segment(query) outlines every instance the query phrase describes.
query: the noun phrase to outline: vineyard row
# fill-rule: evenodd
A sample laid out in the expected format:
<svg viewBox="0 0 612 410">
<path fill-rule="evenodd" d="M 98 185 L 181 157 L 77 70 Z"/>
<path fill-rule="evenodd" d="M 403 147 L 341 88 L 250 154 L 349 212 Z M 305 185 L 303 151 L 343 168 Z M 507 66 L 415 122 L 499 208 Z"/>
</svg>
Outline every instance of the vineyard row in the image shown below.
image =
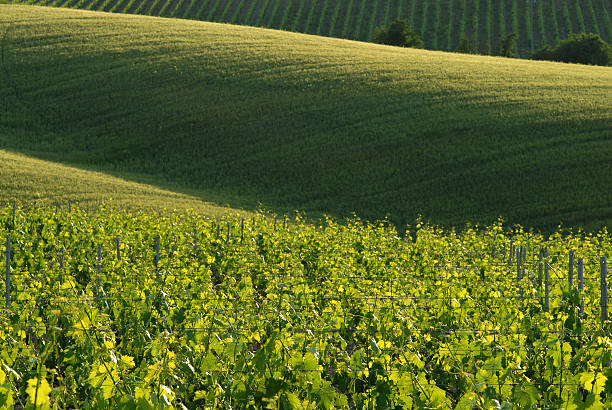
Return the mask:
<svg viewBox="0 0 612 410">
<path fill-rule="evenodd" d="M 612 42 L 612 26 L 608 0 L 542 0 L 536 1 L 504 0 L 323 0 L 72 0 L 24 0 L 31 4 L 190 19 L 256 26 L 366 41 L 371 41 L 375 28 L 387 24 L 396 19 L 406 19 L 423 38 L 426 49 L 454 51 L 463 35 L 475 39 L 481 54 L 497 55 L 500 51 L 501 39 L 510 32 L 517 33 L 519 53 L 527 57 L 531 51 L 547 45 L 554 45 L 570 34 L 580 32 L 591 32 L 601 35 L 607 42 Z"/>
</svg>

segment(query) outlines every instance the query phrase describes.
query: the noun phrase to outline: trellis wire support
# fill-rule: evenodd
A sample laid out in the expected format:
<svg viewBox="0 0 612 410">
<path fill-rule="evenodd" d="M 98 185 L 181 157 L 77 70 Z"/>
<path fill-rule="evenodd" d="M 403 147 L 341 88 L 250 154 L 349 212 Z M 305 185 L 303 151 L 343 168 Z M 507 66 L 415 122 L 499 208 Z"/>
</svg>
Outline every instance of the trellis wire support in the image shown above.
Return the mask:
<svg viewBox="0 0 612 410">
<path fill-rule="evenodd" d="M 11 272 L 10 260 L 11 256 L 11 238 L 8 234 L 6 241 L 6 273 L 5 284 L 6 288 L 5 293 L 6 306 L 9 310 L 11 308 L 10 291 L 11 280 L 10 276 Z"/>
<path fill-rule="evenodd" d="M 544 252 L 540 251 L 538 259 L 538 283 L 540 293 L 542 291 L 543 283 L 543 253 Z"/>
<path fill-rule="evenodd" d="M 160 236 L 158 236 L 156 240 L 156 255 L 155 259 L 156 275 L 158 282 L 160 278 L 159 264 L 160 256 Z"/>
<path fill-rule="evenodd" d="M 12 213 L 12 228 L 13 230 L 17 227 L 15 225 L 16 215 L 16 202 L 17 201 L 13 200 Z"/>
<path fill-rule="evenodd" d="M 581 302 L 580 303 L 580 313 L 582 317 L 584 310 L 583 287 L 583 259 L 578 257 L 577 262 L 578 286 L 578 288 L 580 295 Z"/>
<path fill-rule="evenodd" d="M 64 267 L 65 251 L 65 247 L 62 247 L 61 249 L 60 262 L 60 266 L 59 279 L 60 285 L 63 285 Z"/>
<path fill-rule="evenodd" d="M 544 249 L 544 283 L 545 293 L 544 310 L 545 312 L 549 312 L 549 267 L 548 260 L 549 254 L 548 249 Z"/>
<path fill-rule="evenodd" d="M 572 249 L 569 254 L 568 269 L 568 279 L 570 287 L 573 286 L 573 274 L 574 256 L 574 252 Z"/>
<path fill-rule="evenodd" d="M 600 260 L 600 270 L 601 276 L 600 274 L 601 294 L 601 322 L 604 323 L 607 319 L 608 310 L 607 301 L 607 261 L 605 256 L 602 256 Z"/>
<path fill-rule="evenodd" d="M 100 280 L 101 272 L 101 257 L 102 245 L 98 243 L 97 250 L 97 287 L 98 291 L 97 300 L 98 304 L 100 302 L 101 284 L 101 278 Z"/>
</svg>

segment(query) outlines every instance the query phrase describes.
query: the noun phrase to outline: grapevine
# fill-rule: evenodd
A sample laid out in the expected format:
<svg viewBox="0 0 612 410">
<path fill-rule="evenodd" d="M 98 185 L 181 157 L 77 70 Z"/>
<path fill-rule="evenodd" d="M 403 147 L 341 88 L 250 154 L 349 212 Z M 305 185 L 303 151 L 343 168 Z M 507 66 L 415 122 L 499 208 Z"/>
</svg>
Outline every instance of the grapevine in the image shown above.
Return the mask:
<svg viewBox="0 0 612 410">
<path fill-rule="evenodd" d="M 14 404 L 79 408 L 93 402 L 115 407 L 258 407 L 271 403 L 307 404 L 323 408 L 356 406 L 384 408 L 489 407 L 525 408 L 543 404 L 557 409 L 569 402 L 585 408 L 589 403 L 608 408 L 612 395 L 609 360 L 610 321 L 600 322 L 598 259 L 612 250 L 612 239 L 605 230 L 596 234 L 558 232 L 546 237 L 496 223 L 489 227 L 448 231 L 419 222 L 401 234 L 384 221 L 373 225 L 354 218 L 340 224 L 328 218 L 315 226 L 300 219 L 259 214 L 252 218 L 229 217 L 215 221 L 193 213 L 131 214 L 103 206 L 90 214 L 76 207 L 70 212 L 49 208 L 0 210 L 0 233 L 10 244 L 10 307 L 0 307 L 0 407 L 10 407 Z M 568 252 L 584 259 L 583 280 L 568 284 Z M 550 307 L 545 306 L 543 288 L 550 288 Z"/>
</svg>

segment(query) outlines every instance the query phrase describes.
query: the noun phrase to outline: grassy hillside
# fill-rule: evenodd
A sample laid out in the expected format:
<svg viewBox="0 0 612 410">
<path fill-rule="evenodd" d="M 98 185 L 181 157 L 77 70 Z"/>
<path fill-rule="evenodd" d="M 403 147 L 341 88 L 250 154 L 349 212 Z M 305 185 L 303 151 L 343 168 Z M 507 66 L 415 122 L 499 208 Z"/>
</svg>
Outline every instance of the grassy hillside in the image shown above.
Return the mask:
<svg viewBox="0 0 612 410">
<path fill-rule="evenodd" d="M 500 50 L 500 39 L 510 32 L 517 32 L 519 49 L 522 56 L 528 56 L 533 46 L 536 50 L 547 44 L 554 45 L 570 34 L 585 31 L 599 34 L 608 41 L 612 43 L 612 3 L 608 0 L 534 0 L 532 5 L 529 0 L 24 0 L 17 0 L 16 3 L 22 3 L 169 17 L 173 17 L 266 27 L 328 36 L 370 41 L 374 28 L 399 18 L 407 20 L 423 37 L 427 49 L 454 51 L 463 35 L 477 39 L 481 54 L 499 55 Z"/>
<path fill-rule="evenodd" d="M 104 202 L 123 209 L 134 210 L 186 210 L 191 209 L 210 217 L 241 213 L 246 215 L 246 212 L 205 202 L 196 197 L 167 190 L 150 185 L 134 182 L 97 172 L 80 169 L 37 159 L 18 154 L 0 150 L 0 188 L 2 205 L 13 200 L 25 207 L 33 207 L 35 202 L 39 205 L 44 204 L 55 203 L 66 209 L 69 202 L 92 209 Z"/>
<path fill-rule="evenodd" d="M 405 49 L 260 29 L 198 22 L 26 6 L 0 5 L 3 42 L 0 81 L 0 145 L 41 158 L 79 164 L 120 175 L 145 175 L 149 183 L 199 191 L 204 198 L 224 198 L 233 206 L 255 206 L 258 202 L 281 212 L 295 209 L 376 218 L 387 215 L 400 224 L 413 221 L 419 213 L 441 225 L 491 221 L 501 215 L 512 222 L 547 229 L 562 221 L 568 225 L 600 226 L 612 222 L 612 145 L 610 141 L 612 68 L 525 61 Z"/>
</svg>

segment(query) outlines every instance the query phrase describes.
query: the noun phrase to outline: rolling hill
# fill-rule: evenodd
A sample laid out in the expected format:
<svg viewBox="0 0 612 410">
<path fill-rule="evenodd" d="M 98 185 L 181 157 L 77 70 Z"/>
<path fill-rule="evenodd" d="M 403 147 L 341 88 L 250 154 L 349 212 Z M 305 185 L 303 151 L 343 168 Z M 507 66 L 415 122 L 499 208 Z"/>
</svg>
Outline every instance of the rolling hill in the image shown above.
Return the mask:
<svg viewBox="0 0 612 410">
<path fill-rule="evenodd" d="M 481 54 L 499 55 L 501 38 L 512 31 L 518 35 L 518 46 L 520 54 L 525 57 L 533 50 L 548 44 L 553 46 L 573 32 L 591 32 L 599 34 L 608 42 L 612 42 L 612 3 L 608 0 L 532 0 L 472 0 L 24 0 L 17 0 L 21 3 L 157 16 L 193 19 L 265 27 L 327 36 L 370 41 L 375 27 L 386 24 L 398 18 L 406 20 L 422 35 L 426 49 L 454 51 L 463 35 L 476 40 Z"/>
<path fill-rule="evenodd" d="M 295 210 L 344 216 L 354 213 L 369 220 L 388 216 L 396 224 L 412 223 L 419 214 L 439 224 L 489 223 L 501 215 L 510 222 L 547 230 L 561 222 L 570 226 L 598 227 L 612 222 L 612 168 L 611 119 L 612 68 L 605 68 L 406 49 L 278 31 L 204 22 L 16 5 L 0 5 L 2 41 L 0 79 L 0 146 L 49 161 L 62 162 L 168 188 L 239 207 L 255 208 L 258 203 L 282 213 Z"/>
<path fill-rule="evenodd" d="M 130 181 L 126 179 L 89 170 L 85 170 L 0 150 L 0 191 L 2 195 L 1 205 L 14 201 L 20 206 L 27 208 L 44 205 L 55 205 L 62 209 L 67 209 L 72 205 L 79 206 L 84 210 L 93 210 L 103 203 L 113 207 L 131 211 L 179 211 L 192 210 L 210 217 L 220 217 L 224 215 L 249 214 L 246 212 L 204 201 L 200 198 L 187 194 L 175 192 L 147 184 Z"/>
</svg>

